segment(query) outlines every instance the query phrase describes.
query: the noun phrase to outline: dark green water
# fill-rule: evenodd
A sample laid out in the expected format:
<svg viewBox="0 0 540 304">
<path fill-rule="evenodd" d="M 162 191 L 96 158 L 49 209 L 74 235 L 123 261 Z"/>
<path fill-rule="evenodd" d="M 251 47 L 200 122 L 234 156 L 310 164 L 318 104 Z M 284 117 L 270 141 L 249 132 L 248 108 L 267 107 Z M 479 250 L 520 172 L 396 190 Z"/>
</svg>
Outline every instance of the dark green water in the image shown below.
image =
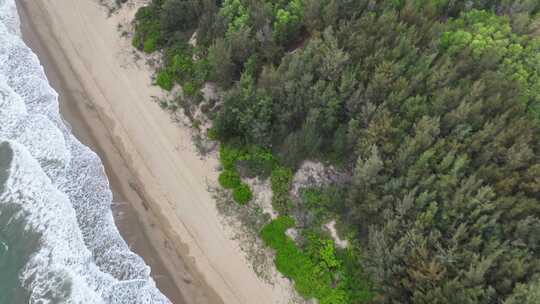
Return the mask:
<svg viewBox="0 0 540 304">
<path fill-rule="evenodd" d="M 29 303 L 28 295 L 22 287 L 19 278 L 19 274 L 28 260 L 31 253 L 35 251 L 38 245 L 36 236 L 33 236 L 24 229 L 26 224 L 24 220 L 25 216 L 15 205 L 8 202 L 0 202 L 0 304 Z M 0 144 L 0 195 L 6 191 L 5 183 L 8 176 L 8 171 L 12 158 L 12 152 L 7 142 Z"/>
<path fill-rule="evenodd" d="M 58 95 L 50 86 L 36 55 L 24 43 L 21 38 L 15 0 L 0 0 L 0 304 L 63 304 L 67 303 L 94 304 L 170 304 L 169 300 L 157 289 L 149 268 L 141 258 L 131 251 L 116 227 L 111 209 L 113 197 L 101 161 L 97 155 L 77 140 L 63 123 L 58 108 Z"/>
</svg>

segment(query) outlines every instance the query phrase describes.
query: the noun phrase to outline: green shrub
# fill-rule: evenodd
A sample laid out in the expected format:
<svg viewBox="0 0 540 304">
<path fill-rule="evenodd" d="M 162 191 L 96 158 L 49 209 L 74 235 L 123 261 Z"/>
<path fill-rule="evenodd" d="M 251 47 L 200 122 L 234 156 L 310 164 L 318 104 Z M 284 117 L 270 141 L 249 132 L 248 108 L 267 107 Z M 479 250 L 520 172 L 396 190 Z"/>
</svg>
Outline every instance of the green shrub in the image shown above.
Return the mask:
<svg viewBox="0 0 540 304">
<path fill-rule="evenodd" d="M 272 170 L 271 179 L 271 186 L 273 193 L 272 202 L 273 208 L 281 214 L 287 214 L 290 208 L 291 202 L 289 196 L 289 191 L 292 181 L 293 176 L 291 169 L 284 167 L 277 167 Z"/>
<path fill-rule="evenodd" d="M 185 82 L 182 87 L 183 89 L 184 94 L 187 96 L 193 97 L 197 95 L 198 91 L 198 89 L 194 84 L 193 82 L 187 81 L 189 82 Z"/>
<path fill-rule="evenodd" d="M 231 144 L 223 144 L 220 148 L 220 160 L 224 169 L 235 170 L 240 167 L 243 176 L 259 176 L 264 177 L 268 176 L 275 166 L 276 166 L 277 162 L 272 153 L 265 149 L 256 146 L 237 148 Z M 213 128 L 210 134 L 214 140 L 218 136 Z"/>
<path fill-rule="evenodd" d="M 273 192 L 279 194 L 288 193 L 291 185 L 293 175 L 292 174 L 292 170 L 288 168 L 284 167 L 277 167 L 272 171 L 271 180 L 271 187 Z"/>
<path fill-rule="evenodd" d="M 146 53 L 151 53 L 157 50 L 157 38 L 155 37 L 150 37 L 144 41 L 143 46 L 143 51 Z"/>
<path fill-rule="evenodd" d="M 195 62 L 193 74 L 193 79 L 199 83 L 203 83 L 207 81 L 211 72 L 209 63 L 207 58 L 201 58 Z"/>
<path fill-rule="evenodd" d="M 284 238 L 286 230 L 294 226 L 295 222 L 291 217 L 285 216 L 280 216 L 265 226 L 261 231 L 261 237 L 265 244 L 270 247 L 275 249 L 284 245 L 285 238 Z"/>
<path fill-rule="evenodd" d="M 240 185 L 233 189 L 233 198 L 237 203 L 242 204 L 242 205 L 247 203 L 252 199 L 253 195 L 251 190 L 247 184 L 240 184 Z"/>
<path fill-rule="evenodd" d="M 192 78 L 191 76 L 194 70 L 193 66 L 193 62 L 190 51 L 189 49 L 177 49 L 175 54 L 169 62 L 169 68 L 182 80 L 186 81 Z"/>
<path fill-rule="evenodd" d="M 298 248 L 294 241 L 285 234 L 286 230 L 294 226 L 294 219 L 282 216 L 274 220 L 261 229 L 261 237 L 266 245 L 270 247 L 276 251 L 275 263 L 278 270 L 285 276 L 293 280 L 295 287 L 299 294 L 307 298 L 317 298 L 319 303 L 332 304 L 342 304 L 349 303 L 349 296 L 343 288 L 343 284 L 337 284 L 334 288 L 335 278 L 335 274 L 343 272 L 336 268 L 341 266 L 335 255 L 333 243 L 331 240 L 325 240 L 318 238 L 310 238 L 309 240 L 314 243 L 308 253 L 304 252 Z"/>
<path fill-rule="evenodd" d="M 238 159 L 241 163 L 242 167 L 248 171 L 245 173 L 251 176 L 256 176 L 267 177 L 271 173 L 272 169 L 276 166 L 277 162 L 273 155 L 271 151 L 262 148 L 257 146 L 251 146 L 238 157 Z"/>
<path fill-rule="evenodd" d="M 315 216 L 317 223 L 321 224 L 327 218 L 341 212 L 346 212 L 345 202 L 346 200 L 346 194 L 344 188 L 339 186 L 329 186 L 325 187 L 314 187 L 302 188 L 300 192 L 300 196 L 302 200 L 302 206 L 306 208 L 309 212 Z"/>
<path fill-rule="evenodd" d="M 208 139 L 213 140 L 217 140 L 217 135 L 214 129 L 213 128 L 209 128 L 208 130 L 207 128 L 207 135 Z"/>
<path fill-rule="evenodd" d="M 372 286 L 366 276 L 362 267 L 360 254 L 354 250 L 354 246 L 351 246 L 346 249 L 337 251 L 336 254 L 339 260 L 342 265 L 340 270 L 341 274 L 341 281 L 340 283 L 345 291 L 346 289 L 350 298 L 360 301 L 367 302 L 373 298 Z"/>
<path fill-rule="evenodd" d="M 135 18 L 135 34 L 132 41 L 134 47 L 147 53 L 153 52 L 157 50 L 162 39 L 161 35 L 159 17 L 159 7 L 153 5 L 149 5 L 151 6 L 143 7 L 137 11 Z"/>
<path fill-rule="evenodd" d="M 291 1 L 289 5 L 291 8 L 277 10 L 276 15 L 276 19 L 274 23 L 274 37 L 281 43 L 286 43 L 290 42 L 292 38 L 297 37 L 301 27 L 302 23 L 302 12 L 301 8 L 296 8 L 297 6 L 301 6 L 300 1 L 296 0 L 297 1 Z M 290 5 L 295 4 L 297 5 Z"/>
<path fill-rule="evenodd" d="M 236 188 L 241 185 L 241 180 L 237 172 L 230 170 L 227 169 L 222 172 L 219 177 L 218 180 L 221 186 L 226 189 L 231 189 Z"/>
<path fill-rule="evenodd" d="M 157 75 L 156 80 L 156 84 L 162 88 L 163 89 L 169 91 L 173 88 L 174 83 L 172 78 L 168 72 L 166 71 L 168 70 L 161 70 Z"/>
<path fill-rule="evenodd" d="M 225 145 L 221 145 L 220 150 L 220 159 L 222 166 L 226 169 L 232 170 L 235 169 L 235 164 L 242 154 L 240 150 L 228 145 L 223 144 Z"/>
<path fill-rule="evenodd" d="M 143 40 L 140 33 L 139 32 L 135 32 L 133 37 L 132 40 L 132 46 L 140 50 L 141 50 L 141 46 L 143 45 Z"/>
</svg>

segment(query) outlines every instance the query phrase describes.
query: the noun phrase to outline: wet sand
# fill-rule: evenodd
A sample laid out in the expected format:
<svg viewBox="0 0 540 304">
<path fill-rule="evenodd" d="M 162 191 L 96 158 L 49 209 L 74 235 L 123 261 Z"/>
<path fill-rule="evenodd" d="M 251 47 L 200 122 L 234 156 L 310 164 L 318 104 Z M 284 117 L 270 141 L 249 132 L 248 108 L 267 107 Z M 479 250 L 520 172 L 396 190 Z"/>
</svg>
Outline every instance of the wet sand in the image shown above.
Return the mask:
<svg viewBox="0 0 540 304">
<path fill-rule="evenodd" d="M 82 114 L 79 107 L 82 101 L 89 99 L 80 85 L 76 83 L 76 77 L 71 75 L 70 84 L 66 81 L 64 73 L 60 73 L 49 53 L 35 32 L 31 21 L 25 14 L 24 10 L 19 9 L 23 39 L 26 43 L 38 56 L 51 85 L 59 95 L 60 111 L 63 118 L 71 128 L 74 135 L 84 144 L 89 147 L 99 155 L 103 162 L 113 194 L 113 213 L 116 224 L 121 234 L 133 251 L 143 258 L 152 269 L 152 276 L 160 290 L 175 304 L 182 304 L 186 303 L 181 292 L 174 282 L 171 275 L 151 243 L 133 206 L 127 197 L 139 196 L 135 193 L 126 193 L 126 189 L 122 188 L 120 180 L 129 178 L 129 171 L 119 153 L 115 151 L 112 142 L 97 141 L 96 133 L 103 134 L 102 138 L 108 138 L 105 126 L 100 123 L 96 113 L 92 121 L 88 121 Z M 105 149 L 103 145 L 109 146 Z M 93 123 L 90 128 L 89 123 Z"/>
<path fill-rule="evenodd" d="M 201 158 L 192 142 L 192 132 L 187 128 L 181 128 L 151 99 L 163 96 L 163 91 L 151 84 L 152 69 L 142 62 L 135 62 L 130 41 L 121 37 L 118 25 L 130 23 L 138 6 L 147 0 L 129 0 L 131 4 L 112 16 L 95 0 L 18 0 L 18 5 L 26 22 L 25 39 L 40 57 L 52 84 L 60 92 L 61 112 L 73 128 L 74 134 L 98 153 L 102 158 L 115 193 L 115 201 L 130 202 L 117 204 L 114 208 L 118 224 L 125 238 L 152 268 L 158 285 L 175 303 L 279 304 L 290 303 L 291 283 L 281 277 L 278 283 L 270 284 L 257 276 L 241 250 L 239 241 L 233 239 L 232 227 L 223 224 L 208 186 L 217 184 L 218 168 L 217 155 Z"/>
</svg>

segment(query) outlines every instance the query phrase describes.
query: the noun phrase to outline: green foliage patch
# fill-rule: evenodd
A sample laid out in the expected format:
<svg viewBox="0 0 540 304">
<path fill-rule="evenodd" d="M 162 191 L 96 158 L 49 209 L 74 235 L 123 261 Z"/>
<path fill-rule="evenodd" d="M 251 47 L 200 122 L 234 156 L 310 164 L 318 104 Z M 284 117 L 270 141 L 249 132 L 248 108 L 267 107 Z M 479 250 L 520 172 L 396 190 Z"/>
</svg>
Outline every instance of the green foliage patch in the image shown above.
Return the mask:
<svg viewBox="0 0 540 304">
<path fill-rule="evenodd" d="M 171 90 L 175 83 L 182 85 L 185 95 L 196 100 L 200 99 L 200 90 L 207 79 L 209 74 L 209 66 L 206 58 L 200 58 L 198 61 L 193 59 L 197 49 L 187 43 L 186 37 L 187 33 L 185 32 L 180 32 L 174 35 L 170 35 L 171 29 L 177 26 L 186 25 L 173 20 L 176 16 L 186 14 L 182 10 L 184 9 L 195 10 L 197 5 L 192 2 L 196 1 L 170 0 L 163 4 L 157 1 L 146 7 L 141 8 L 137 13 L 135 19 L 135 33 L 132 40 L 132 45 L 146 53 L 151 53 L 163 49 L 164 57 L 163 64 L 157 76 L 156 84 L 166 90 Z M 182 31 L 189 29 L 182 27 Z M 191 18 L 194 16 L 187 16 Z"/>
<path fill-rule="evenodd" d="M 236 171 L 229 169 L 224 170 L 220 173 L 218 180 L 221 186 L 226 189 L 233 189 L 241 185 L 241 181 L 240 177 Z"/>
<path fill-rule="evenodd" d="M 253 198 L 253 194 L 251 190 L 247 184 L 241 183 L 241 184 L 234 188 L 233 191 L 233 199 L 238 203 L 243 205 L 249 202 Z"/>
<path fill-rule="evenodd" d="M 290 42 L 295 39 L 298 35 L 302 26 L 304 8 L 303 5 L 303 1 L 299 0 L 294 0 L 292 1 L 288 1 L 287 5 L 282 7 L 276 6 L 275 11 L 274 32 L 274 36 L 278 42 L 279 41 L 286 43 Z"/>
<path fill-rule="evenodd" d="M 291 204 L 289 196 L 289 190 L 291 186 L 293 175 L 292 170 L 288 168 L 279 166 L 272 170 L 271 179 L 271 186 L 273 194 L 272 200 L 272 204 L 275 210 L 284 215 L 288 213 Z"/>
<path fill-rule="evenodd" d="M 233 189 L 233 199 L 240 204 L 247 204 L 253 197 L 253 193 L 247 184 L 242 183 L 236 167 L 237 162 L 242 161 L 254 162 L 260 166 L 261 164 L 271 160 L 270 156 L 262 150 L 255 148 L 249 149 L 251 150 L 236 148 L 231 145 L 223 144 L 220 148 L 220 160 L 224 170 L 219 177 L 219 182 L 224 188 Z"/>
<path fill-rule="evenodd" d="M 302 202 L 302 206 L 304 207 L 306 212 L 313 214 L 314 218 L 314 224 L 322 225 L 325 220 L 339 216 L 347 211 L 344 204 L 346 197 L 346 189 L 340 185 L 338 186 L 316 187 L 304 188 L 300 190 L 300 194 Z"/>
<path fill-rule="evenodd" d="M 135 33 L 132 42 L 134 47 L 147 53 L 151 53 L 157 50 L 160 45 L 160 42 L 163 40 L 161 35 L 159 19 L 159 10 L 157 6 L 151 5 L 147 7 L 144 7 L 137 11 L 135 18 Z"/>
<path fill-rule="evenodd" d="M 219 158 L 222 165 L 224 169 L 231 170 L 235 170 L 235 165 L 237 160 L 238 161 L 245 153 L 245 152 L 230 145 L 221 145 L 220 148 Z"/>
<path fill-rule="evenodd" d="M 167 91 L 173 90 L 172 89 L 174 85 L 173 79 L 172 77 L 167 70 L 163 70 L 159 72 L 158 71 L 156 78 L 156 84 L 163 89 Z"/>
<path fill-rule="evenodd" d="M 333 242 L 328 239 L 323 239 L 311 234 L 308 238 L 306 251 L 301 250 L 285 233 L 287 229 L 294 227 L 294 219 L 282 216 L 267 224 L 261 231 L 261 237 L 265 243 L 276 251 L 275 263 L 278 270 L 284 275 L 294 281 L 296 290 L 304 297 L 318 299 L 319 303 L 332 304 L 342 304 L 349 303 L 353 299 L 360 301 L 370 299 L 372 296 L 366 283 L 358 280 L 352 280 L 343 263 L 337 256 Z M 358 285 L 351 287 L 351 281 Z"/>
<path fill-rule="evenodd" d="M 522 99 L 535 118 L 540 122 L 540 58 L 538 54 L 540 50 L 540 37 L 530 37 L 513 32 L 510 20 L 485 11 L 473 10 L 464 14 L 459 18 L 449 23 L 450 30 L 443 33 L 439 43 L 446 52 L 455 56 L 466 50 L 470 50 L 476 59 L 487 58 L 499 63 L 499 71 L 505 74 L 508 80 L 517 82 L 520 87 L 520 92 Z"/>
</svg>

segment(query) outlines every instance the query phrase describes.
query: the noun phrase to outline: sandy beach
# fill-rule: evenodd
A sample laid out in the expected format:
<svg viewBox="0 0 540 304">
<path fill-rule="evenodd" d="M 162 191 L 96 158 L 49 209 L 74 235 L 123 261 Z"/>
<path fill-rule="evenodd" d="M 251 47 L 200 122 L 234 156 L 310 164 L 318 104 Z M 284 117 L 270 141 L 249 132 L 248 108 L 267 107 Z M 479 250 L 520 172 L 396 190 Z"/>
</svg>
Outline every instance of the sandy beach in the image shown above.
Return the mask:
<svg viewBox="0 0 540 304">
<path fill-rule="evenodd" d="M 231 239 L 230 228 L 223 225 L 207 185 L 216 183 L 218 162 L 215 157 L 200 158 L 192 142 L 190 131 L 172 122 L 169 115 L 151 100 L 163 93 L 151 84 L 151 70 L 141 62 L 135 63 L 129 41 L 122 37 L 117 25 L 129 21 L 136 10 L 127 8 L 111 16 L 98 0 L 19 0 L 18 5 L 24 19 L 25 39 L 39 56 L 53 87 L 59 92 L 62 113 L 79 139 L 94 149 L 103 159 L 115 196 L 115 211 L 117 223 L 124 237 L 136 252 L 140 254 L 151 267 L 158 286 L 174 303 L 247 303 L 251 304 L 288 303 L 288 288 L 264 282 L 255 275 L 236 241 Z"/>
<path fill-rule="evenodd" d="M 51 85 L 59 94 L 61 115 L 71 127 L 74 134 L 81 142 L 90 147 L 98 154 L 104 163 L 113 195 L 113 213 L 115 217 L 115 221 L 123 237 L 134 252 L 143 257 L 152 270 L 152 276 L 156 282 L 159 289 L 174 303 L 186 303 L 181 292 L 173 279 L 171 274 L 156 250 L 155 250 L 135 209 L 134 203 L 141 203 L 140 198 L 134 190 L 123 187 L 121 179 L 129 178 L 130 172 L 109 138 L 105 126 L 100 121 L 96 113 L 81 111 L 79 101 L 88 99 L 79 81 L 74 81 L 75 77 L 71 74 L 70 81 L 66 80 L 69 70 L 59 71 L 49 51 L 36 33 L 32 20 L 25 15 L 25 10 L 20 9 L 22 34 L 25 42 L 39 57 Z M 97 136 L 101 134 L 106 136 Z"/>
</svg>

